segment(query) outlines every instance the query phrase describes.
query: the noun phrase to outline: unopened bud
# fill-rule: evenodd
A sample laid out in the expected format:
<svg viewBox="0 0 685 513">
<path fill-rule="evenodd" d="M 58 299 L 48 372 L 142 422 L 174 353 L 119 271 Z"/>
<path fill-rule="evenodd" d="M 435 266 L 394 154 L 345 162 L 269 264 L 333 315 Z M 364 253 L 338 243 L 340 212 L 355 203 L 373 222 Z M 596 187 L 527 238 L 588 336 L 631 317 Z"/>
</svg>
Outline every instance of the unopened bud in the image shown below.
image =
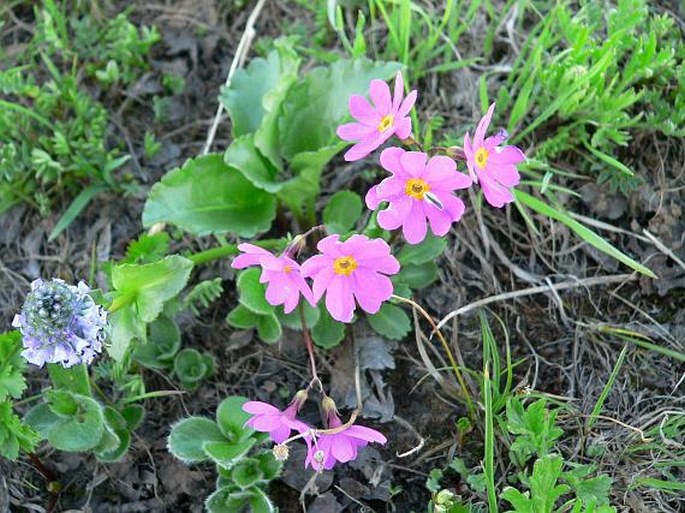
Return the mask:
<svg viewBox="0 0 685 513">
<path fill-rule="evenodd" d="M 337 410 L 336 405 L 334 401 L 331 397 L 327 396 L 324 396 L 321 402 L 322 408 L 326 414 L 327 413 L 332 412 L 337 413 Z"/>
</svg>

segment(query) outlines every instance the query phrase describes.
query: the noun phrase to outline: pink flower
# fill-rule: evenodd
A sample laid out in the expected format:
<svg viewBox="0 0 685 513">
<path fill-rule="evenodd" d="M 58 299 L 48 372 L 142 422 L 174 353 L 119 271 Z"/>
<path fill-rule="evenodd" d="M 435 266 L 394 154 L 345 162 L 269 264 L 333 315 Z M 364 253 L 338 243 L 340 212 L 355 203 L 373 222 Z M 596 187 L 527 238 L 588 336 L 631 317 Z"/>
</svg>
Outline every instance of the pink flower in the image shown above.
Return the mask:
<svg viewBox="0 0 685 513">
<path fill-rule="evenodd" d="M 393 230 L 402 226 L 404 236 L 411 245 L 419 243 L 425 238 L 427 231 L 427 219 L 433 233 L 438 236 L 444 236 L 449 230 L 452 223 L 460 219 L 465 209 L 463 201 L 452 194 L 454 190 L 468 188 L 473 182 L 468 176 L 457 171 L 455 161 L 445 156 L 436 156 L 429 159 L 426 153 L 418 152 L 407 152 L 400 148 L 392 147 L 381 152 L 380 160 L 382 167 L 391 172 L 392 176 L 385 179 L 379 184 L 371 188 L 366 195 L 366 205 L 373 210 L 383 201 L 389 202 L 389 207 L 378 214 L 378 223 L 383 229 Z"/>
<path fill-rule="evenodd" d="M 297 394 L 296 397 L 286 409 L 282 411 L 268 403 L 256 401 L 248 401 L 242 407 L 244 412 L 254 415 L 244 424 L 257 431 L 269 433 L 270 437 L 275 443 L 280 444 L 289 438 L 292 430 L 294 430 L 300 433 L 304 433 L 312 429 L 305 423 L 296 419 L 297 412 L 304 401 L 298 399 Z"/>
<path fill-rule="evenodd" d="M 516 166 L 525 160 L 525 155 L 518 147 L 510 145 L 499 147 L 507 138 L 507 132 L 502 130 L 496 135 L 484 138 L 495 108 L 494 102 L 479 123 L 475 132 L 472 145 L 468 132 L 465 134 L 464 147 L 469 173 L 475 182 L 480 184 L 486 200 L 494 207 L 500 207 L 515 200 L 510 189 L 517 185 L 521 179 Z"/>
<path fill-rule="evenodd" d="M 323 434 L 318 436 L 309 446 L 304 468 L 311 466 L 316 471 L 333 469 L 336 462 L 346 463 L 357 458 L 359 448 L 366 446 L 370 442 L 384 444 L 388 441 L 383 434 L 373 429 L 358 425 L 353 425 L 341 431 L 333 434 Z M 332 429 L 342 426 L 342 423 L 334 411 L 328 411 L 328 428 Z"/>
<path fill-rule="evenodd" d="M 300 270 L 300 265 L 285 254 L 277 257 L 268 251 L 252 244 L 242 243 L 237 248 L 244 253 L 234 259 L 232 267 L 238 269 L 258 265 L 262 267 L 262 273 L 260 277 L 260 283 L 268 283 L 265 296 L 268 303 L 274 306 L 284 305 L 284 312 L 289 313 L 293 311 L 299 302 L 300 293 L 314 307 L 316 303 L 313 298 L 311 289 L 302 276 Z"/>
<path fill-rule="evenodd" d="M 370 239 L 363 235 L 355 234 L 344 242 L 339 242 L 339 235 L 331 235 L 321 240 L 317 247 L 322 254 L 311 257 L 302 264 L 302 277 L 313 277 L 313 296 L 317 302 L 326 291 L 326 307 L 334 319 L 343 322 L 350 322 L 355 308 L 355 299 L 363 310 L 372 314 L 378 312 L 382 303 L 390 298 L 393 292 L 393 285 L 387 275 L 397 274 L 400 267 L 399 263 L 390 253 L 390 248 L 386 242 L 381 239 Z"/>
<path fill-rule="evenodd" d="M 359 95 L 352 95 L 349 100 L 350 113 L 358 121 L 339 126 L 336 134 L 343 140 L 356 142 L 344 155 L 345 161 L 355 161 L 363 158 L 380 146 L 394 134 L 401 139 L 407 139 L 411 134 L 411 119 L 407 116 L 416 101 L 417 94 L 416 90 L 411 91 L 403 100 L 404 85 L 402 75 L 398 72 L 395 79 L 394 94 L 391 100 L 389 86 L 382 80 L 372 80 L 370 87 L 370 96 L 374 106 L 370 105 L 364 97 Z"/>
</svg>

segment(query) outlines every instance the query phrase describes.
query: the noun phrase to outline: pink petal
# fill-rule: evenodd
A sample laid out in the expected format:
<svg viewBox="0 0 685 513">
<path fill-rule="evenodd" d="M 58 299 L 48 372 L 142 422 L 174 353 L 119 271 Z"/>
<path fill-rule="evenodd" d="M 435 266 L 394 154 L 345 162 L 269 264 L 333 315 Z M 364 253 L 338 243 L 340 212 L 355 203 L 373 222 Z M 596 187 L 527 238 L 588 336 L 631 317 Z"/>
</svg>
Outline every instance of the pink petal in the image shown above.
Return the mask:
<svg viewBox="0 0 685 513">
<path fill-rule="evenodd" d="M 516 167 L 512 165 L 497 166 L 497 167 L 489 162 L 486 168 L 486 172 L 490 174 L 494 179 L 506 188 L 510 188 L 516 186 L 520 181 L 520 175 Z"/>
<path fill-rule="evenodd" d="M 376 191 L 375 193 L 380 201 L 391 201 L 398 196 L 403 195 L 406 184 L 406 180 L 395 176 L 392 176 L 385 179 L 375 187 Z"/>
<path fill-rule="evenodd" d="M 341 275 L 334 275 L 326 291 L 326 308 L 334 319 L 343 322 L 351 322 L 355 306 L 353 297 L 348 278 Z"/>
<path fill-rule="evenodd" d="M 394 87 L 394 92 L 392 104 L 392 111 L 397 112 L 402 101 L 404 93 L 404 86 L 403 77 L 401 71 L 398 71 L 395 78 Z"/>
<path fill-rule="evenodd" d="M 267 254 L 260 257 L 259 263 L 264 270 L 269 271 L 281 272 L 283 269 L 285 264 L 282 258 L 277 257 L 271 254 Z"/>
<path fill-rule="evenodd" d="M 380 122 L 382 117 L 369 103 L 363 96 L 357 95 L 352 95 L 349 100 L 348 104 L 351 115 L 360 122 L 368 126 L 377 127 Z"/>
<path fill-rule="evenodd" d="M 344 155 L 345 160 L 349 162 L 359 160 L 367 156 L 385 142 L 393 135 L 393 131 L 389 130 L 382 132 L 375 130 L 367 138 L 352 146 Z"/>
<path fill-rule="evenodd" d="M 348 123 L 338 127 L 336 131 L 337 135 L 342 139 L 348 141 L 360 141 L 368 138 L 376 129 L 375 127 L 366 125 L 359 123 Z"/>
<path fill-rule="evenodd" d="M 331 453 L 335 459 L 343 463 L 350 461 L 356 457 L 356 449 L 345 434 L 345 431 L 332 436 L 333 438 L 331 446 Z"/>
<path fill-rule="evenodd" d="M 258 246 L 247 243 L 241 243 L 237 248 L 244 253 L 235 258 L 230 266 L 237 269 L 242 269 L 249 266 L 259 265 L 260 257 L 271 254 L 270 252 Z"/>
<path fill-rule="evenodd" d="M 402 103 L 397 111 L 397 117 L 403 117 L 407 115 L 411 110 L 414 105 L 417 98 L 417 90 L 412 90 L 407 96 Z"/>
<path fill-rule="evenodd" d="M 397 137 L 402 140 L 407 139 L 411 134 L 412 130 L 411 119 L 406 117 L 400 119 L 395 122 L 395 128 L 394 132 Z"/>
<path fill-rule="evenodd" d="M 332 268 L 333 262 L 329 262 L 329 267 L 323 269 L 314 277 L 313 284 L 313 299 L 317 302 L 320 300 L 323 294 L 328 288 L 332 280 L 336 276 Z"/>
<path fill-rule="evenodd" d="M 459 198 L 449 193 L 440 192 L 436 194 L 443 205 L 444 211 L 450 215 L 452 222 L 458 221 L 462 216 L 465 210 L 465 205 L 463 201 Z"/>
<path fill-rule="evenodd" d="M 453 222 L 452 217 L 448 212 L 427 205 L 424 210 L 429 222 L 431 230 L 436 236 L 443 236 L 447 234 Z"/>
<path fill-rule="evenodd" d="M 339 234 L 333 234 L 326 237 L 319 241 L 317 245 L 317 249 L 322 253 L 329 257 L 335 258 L 342 255 L 339 250 Z"/>
<path fill-rule="evenodd" d="M 363 251 L 369 241 L 368 237 L 360 234 L 354 234 L 345 241 L 339 244 L 339 251 L 341 255 L 351 255 L 353 256 L 360 251 Z"/>
<path fill-rule="evenodd" d="M 280 425 L 277 429 L 271 430 L 269 434 L 270 438 L 276 443 L 279 444 L 283 442 L 289 438 L 291 433 L 291 429 L 285 425 Z"/>
<path fill-rule="evenodd" d="M 242 405 L 242 410 L 247 413 L 254 414 L 265 414 L 272 415 L 279 414 L 280 410 L 274 406 L 270 404 L 264 402 L 256 401 L 248 401 Z"/>
<path fill-rule="evenodd" d="M 297 298 L 299 298 L 299 292 L 285 275 L 282 275 L 277 279 L 272 280 L 266 288 L 265 297 L 268 303 L 274 306 L 283 304 L 289 296 L 293 295 Z"/>
<path fill-rule="evenodd" d="M 383 116 L 391 112 L 392 104 L 390 94 L 390 90 L 387 84 L 381 80 L 375 79 L 371 81 L 370 88 L 370 96 L 372 101 L 375 106 L 378 113 Z"/>
<path fill-rule="evenodd" d="M 355 438 L 369 442 L 374 442 L 384 444 L 387 442 L 387 438 L 383 434 L 376 430 L 364 426 L 358 425 L 353 425 L 344 432 L 348 435 Z"/>
<path fill-rule="evenodd" d="M 484 138 L 486 132 L 491 120 L 495 107 L 495 103 L 490 105 L 490 106 L 486 114 L 480 121 L 474 134 L 473 147 L 476 148 L 483 146 Z"/>
<path fill-rule="evenodd" d="M 390 147 L 382 151 L 380 155 L 380 163 L 383 168 L 392 173 L 402 176 L 406 176 L 406 172 L 402 168 L 400 161 L 401 156 L 406 152 L 402 148 L 396 147 Z"/>
<path fill-rule="evenodd" d="M 467 166 L 469 175 L 474 183 L 478 183 L 478 178 L 475 172 L 474 161 L 474 153 L 469 136 L 468 131 L 464 138 L 464 151 L 467 161 Z"/>
<path fill-rule="evenodd" d="M 390 299 L 393 293 L 393 286 L 391 280 L 385 276 L 374 272 L 364 271 L 360 272 L 358 271 L 353 274 L 352 286 L 355 297 L 361 308 L 368 313 L 373 314 L 378 312 L 382 303 Z"/>
<path fill-rule="evenodd" d="M 300 269 L 300 275 L 303 277 L 310 277 L 314 276 L 323 269 L 331 266 L 330 258 L 323 255 L 314 255 L 305 261 L 302 265 Z"/>
<path fill-rule="evenodd" d="M 301 275 L 298 275 L 292 278 L 292 279 L 305 299 L 309 302 L 311 306 L 316 307 L 316 300 L 314 300 L 313 293 L 310 287 Z"/>
<path fill-rule="evenodd" d="M 404 153 L 400 158 L 400 160 L 403 170 L 412 177 L 416 178 L 421 177 L 425 169 L 427 154 L 422 152 L 410 151 Z"/>
<path fill-rule="evenodd" d="M 499 166 L 516 165 L 522 162 L 526 159 L 525 154 L 518 147 L 509 145 L 502 148 L 497 148 L 489 154 L 488 164 L 492 163 L 495 166 Z"/>
<path fill-rule="evenodd" d="M 257 431 L 264 432 L 269 432 L 280 427 L 280 422 L 279 417 L 270 415 L 256 415 L 253 420 L 250 427 Z"/>
<path fill-rule="evenodd" d="M 432 187 L 435 182 L 448 181 L 457 173 L 457 169 L 456 162 L 451 158 L 444 156 L 436 156 L 429 159 L 424 172 L 422 178 L 428 182 Z"/>
<path fill-rule="evenodd" d="M 514 196 L 509 190 L 487 174 L 481 174 L 481 185 L 485 198 L 490 205 L 499 208 L 503 207 L 505 204 L 514 201 Z"/>
<path fill-rule="evenodd" d="M 412 201 L 411 209 L 409 215 L 407 216 L 403 225 L 403 234 L 408 243 L 413 244 L 417 244 L 424 240 L 427 230 L 426 216 L 424 212 L 422 202 L 418 201 Z"/>
<path fill-rule="evenodd" d="M 367 207 L 371 210 L 375 210 L 379 206 L 382 201 L 379 197 L 377 192 L 379 185 L 375 185 L 370 188 L 367 192 L 365 199 L 365 203 Z"/>
<path fill-rule="evenodd" d="M 390 207 L 378 213 L 377 219 L 378 225 L 387 230 L 393 230 L 399 228 L 406 220 L 411 210 L 413 199 L 407 196 L 404 196 L 397 200 L 390 203 Z"/>
<path fill-rule="evenodd" d="M 505 129 L 501 129 L 498 133 L 485 139 L 483 145 L 488 152 L 493 150 L 507 139 L 508 135 Z"/>
</svg>

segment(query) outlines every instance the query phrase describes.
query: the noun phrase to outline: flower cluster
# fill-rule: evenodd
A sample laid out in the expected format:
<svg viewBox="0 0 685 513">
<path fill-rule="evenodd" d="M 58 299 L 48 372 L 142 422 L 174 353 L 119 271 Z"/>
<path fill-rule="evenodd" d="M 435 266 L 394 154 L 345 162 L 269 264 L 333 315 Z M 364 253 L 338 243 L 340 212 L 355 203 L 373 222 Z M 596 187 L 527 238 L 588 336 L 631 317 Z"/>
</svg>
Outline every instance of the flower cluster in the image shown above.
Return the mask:
<svg viewBox="0 0 685 513">
<path fill-rule="evenodd" d="M 332 317 L 340 322 L 351 322 L 356 307 L 355 302 L 366 312 L 372 314 L 377 313 L 383 302 L 389 300 L 393 293 L 393 287 L 388 275 L 396 274 L 400 268 L 398 260 L 390 254 L 390 246 L 381 239 L 370 239 L 363 235 L 354 235 L 344 242 L 339 241 L 339 235 L 329 235 L 317 244 L 320 254 L 311 257 L 300 266 L 287 252 L 277 257 L 266 250 L 250 244 L 242 244 L 238 247 L 243 253 L 233 261 L 232 266 L 238 269 L 258 265 L 262 268 L 260 281 L 267 284 L 265 297 L 272 306 L 283 305 L 286 313 L 292 311 L 298 303 L 301 295 L 313 306 L 325 295 L 325 304 Z M 305 279 L 312 278 L 313 290 Z"/>
<path fill-rule="evenodd" d="M 520 176 L 516 166 L 525 160 L 523 152 L 515 146 L 502 146 L 508 136 L 504 130 L 495 135 L 485 138 L 495 107 L 493 103 L 477 126 L 473 139 L 466 132 L 463 150 L 456 152 L 463 155 L 469 174 L 458 172 L 456 162 L 448 156 L 430 156 L 425 152 L 405 151 L 397 147 L 389 147 L 380 154 L 380 165 L 392 175 L 369 190 L 365 200 L 368 208 L 375 210 L 384 202 L 389 206 L 378 213 L 378 225 L 387 230 L 401 229 L 408 244 L 418 244 L 425 238 L 428 225 L 435 235 L 442 236 L 448 232 L 452 224 L 460 219 L 465 209 L 465 204 L 452 193 L 456 190 L 469 188 L 473 183 L 480 183 L 486 201 L 498 209 L 515 200 L 511 190 L 520 182 Z M 400 139 L 411 143 L 411 120 L 407 116 L 416 100 L 416 90 L 403 99 L 404 82 L 399 72 L 396 77 L 394 95 L 391 100 L 388 84 L 377 80 L 372 81 L 370 91 L 373 107 L 361 96 L 352 96 L 349 101 L 350 114 L 359 121 L 339 126 L 338 134 L 343 140 L 357 142 L 344 154 L 347 161 L 358 160 L 367 156 L 395 135 Z"/>
<path fill-rule="evenodd" d="M 100 306 L 96 305 L 90 295 L 90 288 L 82 281 L 76 286 L 67 285 L 64 281 L 56 279 L 46 282 L 39 279 L 31 283 L 31 291 L 28 295 L 20 313 L 15 316 L 12 325 L 20 330 L 23 336 L 23 356 L 31 363 L 42 367 L 44 363 L 58 363 L 67 368 L 80 363 L 90 364 L 98 353 L 102 351 L 102 343 L 105 335 L 106 313 Z"/>
<path fill-rule="evenodd" d="M 292 438 L 302 438 L 307 446 L 307 454 L 304 468 L 311 467 L 316 471 L 331 470 L 337 462 L 345 463 L 356 459 L 359 449 L 371 443 L 385 444 L 387 440 L 383 434 L 373 429 L 352 423 L 351 425 L 343 424 L 336 411 L 335 403 L 327 396 L 322 401 L 322 408 L 326 415 L 327 429 L 316 429 L 297 419 L 296 415 L 307 399 L 307 391 L 299 391 L 289 406 L 282 411 L 268 403 L 256 401 L 249 401 L 243 405 L 243 410 L 253 416 L 245 424 L 257 431 L 269 433 L 270 438 L 277 444 L 274 448 L 274 455 L 281 460 L 287 458 L 288 452 L 287 445 L 293 431 L 299 433 Z"/>
</svg>

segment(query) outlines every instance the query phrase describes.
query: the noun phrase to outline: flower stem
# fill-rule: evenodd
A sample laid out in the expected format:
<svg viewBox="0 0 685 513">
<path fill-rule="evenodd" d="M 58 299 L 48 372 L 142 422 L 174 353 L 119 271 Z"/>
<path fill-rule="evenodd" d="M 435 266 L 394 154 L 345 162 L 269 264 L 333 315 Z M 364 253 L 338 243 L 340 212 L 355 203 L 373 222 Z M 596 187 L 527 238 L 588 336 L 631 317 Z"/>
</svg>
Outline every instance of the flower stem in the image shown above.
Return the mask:
<svg viewBox="0 0 685 513">
<path fill-rule="evenodd" d="M 475 410 L 474 405 L 465 382 L 457 364 L 447 341 L 441 331 L 438 329 L 436 324 L 430 315 L 417 303 L 410 299 L 392 294 L 392 299 L 404 303 L 408 304 L 415 308 L 428 322 L 433 330 L 437 335 L 447 355 L 456 378 L 463 392 L 466 403 L 470 416 L 473 418 L 475 414 Z"/>
<path fill-rule="evenodd" d="M 305 320 L 303 302 L 300 302 L 298 308 L 305 344 L 309 355 L 312 378 L 309 386 L 311 387 L 316 382 L 323 393 L 323 387 L 318 375 L 316 367 L 314 351 L 312 340 Z"/>
</svg>

